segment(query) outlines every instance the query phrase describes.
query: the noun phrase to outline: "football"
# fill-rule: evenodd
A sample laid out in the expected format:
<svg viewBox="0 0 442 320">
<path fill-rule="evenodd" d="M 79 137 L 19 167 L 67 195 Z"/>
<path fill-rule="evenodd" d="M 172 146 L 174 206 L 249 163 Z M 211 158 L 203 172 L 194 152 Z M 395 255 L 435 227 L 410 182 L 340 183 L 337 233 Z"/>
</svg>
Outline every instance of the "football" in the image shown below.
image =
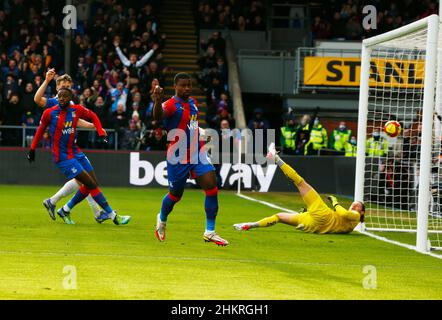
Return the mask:
<svg viewBox="0 0 442 320">
<path fill-rule="evenodd" d="M 383 129 L 386 134 L 390 137 L 394 138 L 400 135 L 402 128 L 401 129 L 401 124 L 397 121 L 393 121 L 395 120 L 386 122 Z"/>
</svg>

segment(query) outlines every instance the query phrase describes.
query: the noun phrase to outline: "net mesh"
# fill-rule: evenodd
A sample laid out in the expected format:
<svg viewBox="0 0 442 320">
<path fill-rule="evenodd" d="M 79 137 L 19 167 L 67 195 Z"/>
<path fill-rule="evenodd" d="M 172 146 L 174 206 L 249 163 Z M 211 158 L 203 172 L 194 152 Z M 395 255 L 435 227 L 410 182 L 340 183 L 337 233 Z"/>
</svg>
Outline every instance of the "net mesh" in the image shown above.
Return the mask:
<svg viewBox="0 0 442 320">
<path fill-rule="evenodd" d="M 415 232 L 417 228 L 417 205 L 418 199 L 423 100 L 424 92 L 424 73 L 425 67 L 427 30 L 425 29 L 374 46 L 371 53 L 368 110 L 364 197 L 367 206 L 366 229 L 373 230 Z M 442 173 L 440 163 L 440 144 L 441 138 L 440 121 L 437 116 L 437 111 L 442 107 L 436 98 L 435 114 L 433 126 L 432 160 L 431 201 L 428 211 L 429 217 L 429 239 L 433 248 L 442 248 Z M 403 132 L 396 138 L 389 137 L 383 130 L 385 123 L 391 120 L 399 121 Z M 437 92 L 442 92 L 442 81 L 438 81 Z M 441 71 L 438 78 L 442 77 Z"/>
</svg>

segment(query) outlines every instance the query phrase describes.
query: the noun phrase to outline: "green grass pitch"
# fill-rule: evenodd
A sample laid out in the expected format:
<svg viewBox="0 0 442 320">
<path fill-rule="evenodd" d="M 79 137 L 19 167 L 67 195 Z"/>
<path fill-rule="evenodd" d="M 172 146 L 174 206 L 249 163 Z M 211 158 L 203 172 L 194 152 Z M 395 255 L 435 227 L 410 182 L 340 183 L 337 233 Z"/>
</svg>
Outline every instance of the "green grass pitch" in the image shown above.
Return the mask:
<svg viewBox="0 0 442 320">
<path fill-rule="evenodd" d="M 231 243 L 228 247 L 220 247 L 202 240 L 205 220 L 203 193 L 199 190 L 186 190 L 183 198 L 169 218 L 166 243 L 159 243 L 154 235 L 154 222 L 166 189 L 130 188 L 103 188 L 104 193 L 112 206 L 120 213 L 132 215 L 133 219 L 128 226 L 115 226 L 110 221 L 101 225 L 95 222 L 86 201 L 79 205 L 72 214 L 76 226 L 64 225 L 61 220 L 52 221 L 41 204 L 42 200 L 56 191 L 58 187 L 26 186 L 0 186 L 0 299 L 265 299 L 442 299 L 442 260 L 373 239 L 357 233 L 346 235 L 324 235 L 306 234 L 284 225 L 240 233 L 231 228 L 233 223 L 251 221 L 276 213 L 275 209 L 237 197 L 233 192 L 220 191 L 220 210 L 217 221 L 217 231 Z M 282 193 L 252 195 L 297 210 L 303 205 L 297 194 Z M 376 288 L 364 288 L 364 282 L 373 285 L 374 273 L 363 273 L 364 266 L 373 266 L 376 271 Z M 74 275 L 71 270 L 76 270 L 76 289 L 68 290 L 64 286 Z"/>
</svg>

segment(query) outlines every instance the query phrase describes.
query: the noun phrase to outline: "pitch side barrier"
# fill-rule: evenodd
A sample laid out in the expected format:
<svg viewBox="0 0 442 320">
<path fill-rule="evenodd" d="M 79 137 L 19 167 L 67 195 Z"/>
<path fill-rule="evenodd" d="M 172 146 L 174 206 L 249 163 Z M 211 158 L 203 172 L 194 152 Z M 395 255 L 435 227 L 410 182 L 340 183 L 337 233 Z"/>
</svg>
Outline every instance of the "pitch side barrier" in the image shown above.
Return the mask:
<svg viewBox="0 0 442 320">
<path fill-rule="evenodd" d="M 167 187 L 166 152 L 146 152 L 95 150 L 84 150 L 93 165 L 101 185 L 119 187 Z M 354 192 L 355 170 L 355 158 L 339 156 L 313 156 L 309 157 L 283 156 L 284 160 L 295 168 L 320 192 L 351 196 Z M 0 148 L 0 184 L 45 185 L 62 185 L 66 180 L 53 163 L 49 150 L 38 149 L 35 163 L 29 164 L 25 156 L 28 149 L 22 148 Z M 297 190 L 277 166 L 273 164 L 268 165 L 236 163 L 233 161 L 229 163 L 223 163 L 218 166 L 219 174 L 222 179 L 224 189 L 237 190 L 238 179 L 241 179 L 241 190 L 253 190 L 258 192 L 279 191 L 291 192 Z M 189 184 L 194 184 L 194 180 L 188 179 Z"/>
</svg>

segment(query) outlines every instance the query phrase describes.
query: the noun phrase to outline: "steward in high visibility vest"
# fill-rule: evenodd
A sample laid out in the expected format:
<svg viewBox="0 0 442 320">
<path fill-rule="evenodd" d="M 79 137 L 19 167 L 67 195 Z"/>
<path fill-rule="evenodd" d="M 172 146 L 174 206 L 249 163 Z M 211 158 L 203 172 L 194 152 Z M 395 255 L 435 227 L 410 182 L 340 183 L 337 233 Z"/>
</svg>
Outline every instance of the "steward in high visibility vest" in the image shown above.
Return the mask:
<svg viewBox="0 0 442 320">
<path fill-rule="evenodd" d="M 372 137 L 367 140 L 366 145 L 366 153 L 368 156 L 375 157 L 382 157 L 387 156 L 388 152 L 388 141 L 380 136 L 380 135 L 379 131 L 375 131 L 372 133 Z"/>
<path fill-rule="evenodd" d="M 284 153 L 289 154 L 294 154 L 295 150 L 295 143 L 297 128 L 295 124 L 295 119 L 292 115 L 287 119 L 286 126 L 280 128 L 281 132 L 280 139 L 280 144 Z"/>
<path fill-rule="evenodd" d="M 339 128 L 334 130 L 333 131 L 330 138 L 330 147 L 335 150 L 343 152 L 345 152 L 345 147 L 346 143 L 351 140 L 350 139 L 352 134 L 351 130 L 347 129 L 346 124 L 345 122 L 340 122 Z"/>
<path fill-rule="evenodd" d="M 345 146 L 345 156 L 348 157 L 356 157 L 357 155 L 357 142 L 355 137 L 353 136 L 352 135 L 350 142 L 347 142 Z"/>
<path fill-rule="evenodd" d="M 319 123 L 319 119 L 317 117 L 314 121 L 312 129 L 310 133 L 310 137 L 308 142 L 305 148 L 305 154 L 308 155 L 317 155 L 319 150 L 323 148 L 327 148 L 328 142 L 328 137 L 326 129 Z"/>
</svg>

